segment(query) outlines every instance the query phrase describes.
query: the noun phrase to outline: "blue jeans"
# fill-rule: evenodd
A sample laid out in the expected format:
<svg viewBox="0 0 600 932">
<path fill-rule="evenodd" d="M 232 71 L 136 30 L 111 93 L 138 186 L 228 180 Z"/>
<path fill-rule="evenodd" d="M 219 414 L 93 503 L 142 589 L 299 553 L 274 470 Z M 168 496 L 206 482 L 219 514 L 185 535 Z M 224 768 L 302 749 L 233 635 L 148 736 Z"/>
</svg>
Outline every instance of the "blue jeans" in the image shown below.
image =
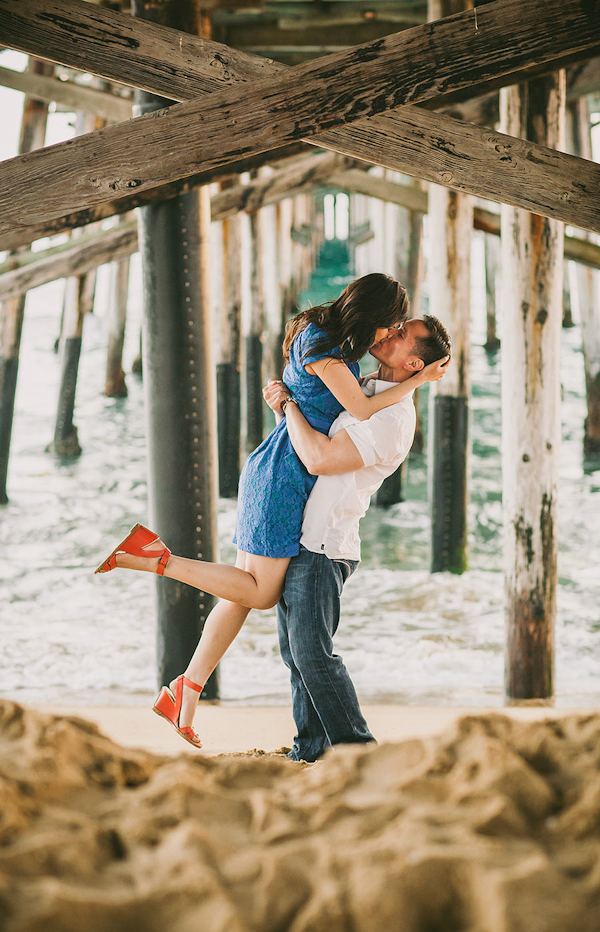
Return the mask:
<svg viewBox="0 0 600 932">
<path fill-rule="evenodd" d="M 364 743 L 374 740 L 361 713 L 356 692 L 342 658 L 334 654 L 332 638 L 337 629 L 340 616 L 340 599 L 344 583 L 357 566 L 358 561 L 331 560 L 323 554 L 310 552 L 301 546 L 300 554 L 291 560 L 286 574 L 283 593 L 277 608 L 279 643 L 282 658 L 290 670 L 291 678 L 293 713 L 297 731 L 290 757 L 295 760 L 316 761 L 329 746 L 341 743 Z"/>
</svg>

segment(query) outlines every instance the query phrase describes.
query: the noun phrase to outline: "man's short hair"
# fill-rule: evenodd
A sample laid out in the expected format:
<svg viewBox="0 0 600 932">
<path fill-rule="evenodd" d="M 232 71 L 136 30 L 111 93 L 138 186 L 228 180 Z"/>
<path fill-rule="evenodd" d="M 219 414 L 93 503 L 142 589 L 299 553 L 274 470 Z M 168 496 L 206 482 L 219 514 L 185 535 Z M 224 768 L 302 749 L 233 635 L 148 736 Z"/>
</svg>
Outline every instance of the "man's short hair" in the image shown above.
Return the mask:
<svg viewBox="0 0 600 932">
<path fill-rule="evenodd" d="M 451 356 L 451 339 L 447 331 L 442 324 L 436 317 L 429 315 L 424 315 L 422 322 L 428 331 L 428 337 L 415 337 L 414 346 L 414 354 L 421 358 L 425 365 L 432 363 L 445 356 Z"/>
</svg>

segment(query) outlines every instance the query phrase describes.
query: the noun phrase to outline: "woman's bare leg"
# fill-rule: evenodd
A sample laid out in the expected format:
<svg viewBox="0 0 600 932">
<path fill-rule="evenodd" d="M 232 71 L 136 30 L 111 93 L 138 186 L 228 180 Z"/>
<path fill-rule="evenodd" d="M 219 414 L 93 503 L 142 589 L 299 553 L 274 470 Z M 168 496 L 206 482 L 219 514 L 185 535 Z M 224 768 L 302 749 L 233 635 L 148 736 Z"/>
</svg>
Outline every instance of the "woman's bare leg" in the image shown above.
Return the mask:
<svg viewBox="0 0 600 932">
<path fill-rule="evenodd" d="M 245 558 L 237 560 L 235 567 L 171 555 L 163 576 L 175 579 L 226 600 L 249 608 L 266 609 L 273 607 L 279 599 L 290 558 L 272 558 L 237 552 Z M 139 557 L 120 552 L 116 556 L 116 567 L 133 569 L 138 571 L 157 572 L 158 558 L 149 555 L 155 550 L 162 552 L 165 545 L 160 541 L 153 541 L 151 551 L 147 546 L 149 557 Z"/>
<path fill-rule="evenodd" d="M 204 685 L 241 629 L 250 611 L 248 607 L 226 600 L 220 600 L 207 617 L 199 643 L 185 672 L 187 678 L 199 685 Z M 200 694 L 188 687 L 184 686 L 180 719 L 180 727 L 192 725 Z M 236 561 L 236 567 L 243 570 L 250 556 L 238 550 Z"/>
<path fill-rule="evenodd" d="M 201 637 L 195 652 L 185 672 L 185 676 L 193 682 L 203 686 L 241 629 L 250 611 L 247 607 L 221 599 L 207 617 Z M 199 693 L 184 685 L 180 721 L 180 727 L 192 725 L 199 698 Z"/>
</svg>

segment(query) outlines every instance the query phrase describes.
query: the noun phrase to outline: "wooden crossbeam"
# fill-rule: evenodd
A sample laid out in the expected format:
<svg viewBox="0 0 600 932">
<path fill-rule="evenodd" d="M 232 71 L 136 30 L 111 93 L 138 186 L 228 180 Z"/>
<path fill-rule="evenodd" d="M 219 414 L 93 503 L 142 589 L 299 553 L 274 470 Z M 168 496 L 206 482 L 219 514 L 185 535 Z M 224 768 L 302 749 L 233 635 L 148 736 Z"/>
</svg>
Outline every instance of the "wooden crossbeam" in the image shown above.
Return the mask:
<svg viewBox="0 0 600 932">
<path fill-rule="evenodd" d="M 137 250 L 137 225 L 134 220 L 107 231 L 97 231 L 82 237 L 75 243 L 70 243 L 48 250 L 43 256 L 38 256 L 34 253 L 27 256 L 28 261 L 10 269 L 11 259 L 6 263 L 7 271 L 0 270 L 0 301 L 59 278 L 84 274 L 104 263 L 117 260 L 130 255 Z"/>
<path fill-rule="evenodd" d="M 279 149 L 274 152 L 261 153 L 256 156 L 233 163 L 223 168 L 218 168 L 173 181 L 155 188 L 139 192 L 80 211 L 74 212 L 61 217 L 43 220 L 38 223 L 14 230 L 0 237 L 0 249 L 12 250 L 20 246 L 27 245 L 40 238 L 52 236 L 107 219 L 113 216 L 122 215 L 136 208 L 166 201 L 209 183 L 232 178 L 245 172 L 257 170 L 267 164 L 275 167 L 291 158 L 313 149 L 300 141 Z"/>
<path fill-rule="evenodd" d="M 375 176 L 367 172 L 355 169 L 348 169 L 341 171 L 334 171 L 329 178 L 330 185 L 348 193 L 358 193 L 402 206 L 409 210 L 424 213 L 428 212 L 428 193 L 415 187 Z M 564 236 L 564 257 L 593 268 L 600 268 L 600 245 L 577 236 Z M 474 229 L 498 236 L 501 232 L 501 215 L 480 207 L 474 207 Z"/>
<path fill-rule="evenodd" d="M 327 155 L 329 166 L 323 162 L 317 171 L 281 171 L 265 181 L 235 186 L 211 198 L 211 220 L 223 220 L 241 210 L 255 209 L 324 185 L 350 193 L 362 193 L 422 213 L 428 212 L 428 192 L 401 183 L 379 178 L 357 169 L 339 170 L 340 157 Z M 19 295 L 30 289 L 60 278 L 91 271 L 104 263 L 127 257 L 138 250 L 137 226 L 134 220 L 108 231 L 98 230 L 77 240 L 36 253 L 21 253 L 0 265 L 0 301 Z M 564 236 L 564 257 L 593 268 L 600 268 L 600 245 L 574 236 Z M 476 206 L 473 225 L 475 229 L 498 236 L 501 232 L 501 219 L 499 214 Z"/>
<path fill-rule="evenodd" d="M 440 130 L 439 115 L 424 114 L 418 127 L 412 114 L 408 124 L 417 135 L 424 132 L 431 151 L 421 143 L 420 154 L 427 166 L 400 164 L 389 150 L 390 127 L 396 150 L 405 145 L 397 130 L 407 128 L 406 112 L 415 113 L 414 108 L 402 108 L 390 118 L 377 117 L 369 121 L 370 143 L 353 152 L 353 139 L 368 123 L 356 123 L 353 132 L 318 134 L 323 127 L 356 120 L 406 98 L 414 102 L 468 83 L 474 76 L 496 78 L 499 73 L 594 44 L 600 39 L 600 17 L 594 17 L 599 0 L 591 0 L 583 13 L 576 1 L 531 0 L 524 16 L 521 2 L 496 0 L 478 12 L 476 67 L 469 34 L 474 24 L 467 14 L 458 15 L 297 69 L 272 81 L 257 82 L 241 100 L 238 88 L 216 93 L 209 98 L 146 117 L 131 125 L 113 127 L 45 151 L 43 163 L 28 156 L 5 163 L 1 170 L 2 184 L 10 183 L 12 214 L 0 227 L 7 232 L 40 215 L 40 208 L 32 203 L 30 169 L 43 181 L 45 203 L 43 216 L 58 216 L 69 208 L 101 203 L 126 187 L 146 188 L 159 181 L 224 162 L 241 154 L 280 145 L 288 139 L 311 135 L 310 141 L 455 187 L 494 197 L 594 229 L 598 221 L 597 204 L 591 203 L 584 220 L 574 218 L 584 198 L 569 190 L 569 170 L 593 190 L 597 177 L 586 178 L 585 163 L 555 165 L 553 183 L 560 179 L 559 194 L 547 203 L 534 203 L 526 190 L 505 192 L 503 182 L 509 173 L 500 171 L 500 188 L 483 190 L 473 170 L 465 184 L 448 167 L 457 151 L 455 140 L 448 146 L 445 133 L 462 134 L 462 125 L 450 120 Z M 496 160 L 501 168 L 508 146 L 512 173 L 519 154 L 517 141 L 497 138 L 491 148 L 484 135 L 474 141 L 484 148 L 487 161 L 499 144 L 504 153 Z M 531 148 L 522 154 L 529 162 L 533 156 L 550 167 L 548 154 Z M 82 163 L 89 159 L 94 166 L 93 174 L 81 181 Z M 181 149 L 189 153 L 190 143 L 201 148 L 195 159 L 182 158 Z M 54 171 L 59 171 L 63 182 L 50 189 Z M 156 177 L 157 158 L 162 154 L 162 180 Z M 14 0 L 0 0 L 0 23 L 3 7 L 14 5 Z M 127 146 L 128 159 L 116 151 L 120 143 Z M 506 14 L 511 19 L 510 43 L 506 35 Z M 440 174 L 440 154 L 447 160 Z M 115 178 L 115 164 L 125 168 Z M 536 23 L 535 37 L 531 30 L 531 17 Z"/>
<path fill-rule="evenodd" d="M 119 122 L 132 118 L 132 102 L 112 94 L 76 84 L 70 81 L 64 81 L 35 74 L 31 72 L 20 72 L 0 67 L 0 86 L 8 87 L 22 92 L 33 98 L 49 102 L 55 102 L 72 109 L 85 111 L 113 122 Z"/>
</svg>

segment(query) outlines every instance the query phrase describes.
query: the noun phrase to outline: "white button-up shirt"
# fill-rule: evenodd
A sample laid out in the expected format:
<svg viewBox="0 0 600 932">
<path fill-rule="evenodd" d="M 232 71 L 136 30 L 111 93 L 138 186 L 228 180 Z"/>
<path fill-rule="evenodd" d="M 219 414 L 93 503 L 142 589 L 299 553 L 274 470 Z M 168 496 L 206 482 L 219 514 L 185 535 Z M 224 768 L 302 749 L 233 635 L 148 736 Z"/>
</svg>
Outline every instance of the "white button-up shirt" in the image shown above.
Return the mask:
<svg viewBox="0 0 600 932">
<path fill-rule="evenodd" d="M 366 420 L 360 421 L 344 410 L 336 419 L 329 430 L 329 438 L 341 430 L 346 430 L 356 447 L 364 463 L 364 468 L 338 475 L 323 475 L 318 477 L 305 507 L 300 543 L 308 550 L 323 553 L 330 559 L 360 559 L 359 520 L 366 512 L 372 495 L 380 486 L 386 477 L 392 474 L 407 456 L 412 445 L 416 423 L 416 414 L 411 391 L 403 400 L 379 411 Z M 369 396 L 392 387 L 395 383 L 371 379 L 362 385 L 363 391 Z"/>
</svg>

